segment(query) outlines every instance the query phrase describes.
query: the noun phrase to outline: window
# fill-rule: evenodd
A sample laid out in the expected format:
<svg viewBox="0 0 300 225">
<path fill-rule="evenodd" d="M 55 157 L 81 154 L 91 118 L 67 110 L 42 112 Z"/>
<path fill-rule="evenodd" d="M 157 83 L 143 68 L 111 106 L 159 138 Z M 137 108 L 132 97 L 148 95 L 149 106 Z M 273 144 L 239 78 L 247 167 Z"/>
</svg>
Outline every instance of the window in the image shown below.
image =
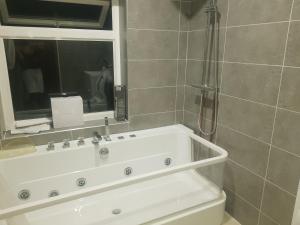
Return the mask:
<svg viewBox="0 0 300 225">
<path fill-rule="evenodd" d="M 114 105 L 113 86 L 121 84 L 121 59 L 119 13 L 119 0 L 30 0 L 26 1 L 12 0 L 0 0 L 1 19 L 0 32 L 0 94 L 2 105 L 2 120 L 5 121 L 4 130 L 15 129 L 17 124 L 30 120 L 51 118 L 50 97 L 66 93 L 70 95 L 81 95 L 84 105 L 85 120 L 99 119 L 105 116 L 113 116 Z M 31 10 L 35 7 L 42 10 Z"/>
</svg>

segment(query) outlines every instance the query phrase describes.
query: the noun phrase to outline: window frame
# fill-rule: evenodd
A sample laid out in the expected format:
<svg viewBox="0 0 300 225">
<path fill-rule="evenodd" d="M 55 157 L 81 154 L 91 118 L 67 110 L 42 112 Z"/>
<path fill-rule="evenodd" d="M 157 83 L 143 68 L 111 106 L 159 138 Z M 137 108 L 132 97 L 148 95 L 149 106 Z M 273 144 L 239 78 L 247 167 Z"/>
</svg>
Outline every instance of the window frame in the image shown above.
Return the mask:
<svg viewBox="0 0 300 225">
<path fill-rule="evenodd" d="M 111 0 L 112 10 L 112 30 L 96 30 L 82 29 L 62 28 L 40 27 L 25 27 L 0 25 L 0 120 L 1 122 L 0 127 L 3 131 L 14 130 L 29 123 L 42 122 L 51 122 L 53 118 L 45 118 L 22 120 L 15 120 L 12 100 L 9 77 L 7 66 L 6 56 L 4 44 L 4 39 L 22 39 L 55 40 L 88 41 L 109 41 L 113 43 L 114 75 L 114 85 L 121 85 L 122 81 L 121 74 L 121 45 L 120 28 L 120 0 Z M 103 111 L 105 112 L 87 113 L 84 114 L 84 121 L 99 120 L 105 117 L 114 118 L 114 111 Z"/>
</svg>

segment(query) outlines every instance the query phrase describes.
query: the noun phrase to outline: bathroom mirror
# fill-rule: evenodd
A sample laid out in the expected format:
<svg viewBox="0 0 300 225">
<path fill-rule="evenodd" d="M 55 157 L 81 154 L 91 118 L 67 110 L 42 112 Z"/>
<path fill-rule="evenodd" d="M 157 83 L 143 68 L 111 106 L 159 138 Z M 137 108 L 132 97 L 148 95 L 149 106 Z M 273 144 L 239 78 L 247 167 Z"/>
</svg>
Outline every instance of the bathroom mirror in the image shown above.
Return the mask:
<svg viewBox="0 0 300 225">
<path fill-rule="evenodd" d="M 20 120 L 49 117 L 51 112 L 50 107 L 50 97 L 55 94 L 66 93 L 73 95 L 79 95 L 82 97 L 84 106 L 84 113 L 108 111 L 114 110 L 114 104 L 113 89 L 114 85 L 113 56 L 113 42 L 109 41 L 80 41 L 58 40 L 25 40 L 7 39 L 4 40 L 8 71 L 14 111 L 16 120 Z"/>
<path fill-rule="evenodd" d="M 111 4 L 110 0 L 0 0 L 0 6 L 2 23 L 5 25 L 24 26 L 66 27 L 70 28 L 93 29 L 112 30 L 112 19 Z"/>
</svg>

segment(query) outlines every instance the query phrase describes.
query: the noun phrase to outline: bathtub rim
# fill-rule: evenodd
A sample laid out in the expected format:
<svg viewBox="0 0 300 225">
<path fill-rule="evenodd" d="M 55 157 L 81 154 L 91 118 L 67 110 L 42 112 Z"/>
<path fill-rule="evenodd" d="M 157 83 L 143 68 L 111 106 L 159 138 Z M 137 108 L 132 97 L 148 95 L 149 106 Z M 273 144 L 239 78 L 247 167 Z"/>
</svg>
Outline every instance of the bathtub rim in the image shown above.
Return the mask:
<svg viewBox="0 0 300 225">
<path fill-rule="evenodd" d="M 173 167 L 137 176 L 124 180 L 111 182 L 87 188 L 69 193 L 64 194 L 48 199 L 44 199 L 0 210 L 0 220 L 37 210 L 49 207 L 66 202 L 78 199 L 105 192 L 111 190 L 123 187 L 153 179 L 173 174 L 187 170 L 191 170 L 225 162 L 229 154 L 222 148 L 202 138 L 194 133 L 188 128 L 182 125 L 172 125 L 174 126 L 169 126 L 151 129 L 147 130 L 166 130 L 171 128 L 175 128 L 179 131 L 184 133 L 193 140 L 194 140 L 208 147 L 220 155 L 210 158 Z M 140 132 L 146 131 L 145 129 Z M 132 133 L 131 131 L 126 133 Z"/>
</svg>

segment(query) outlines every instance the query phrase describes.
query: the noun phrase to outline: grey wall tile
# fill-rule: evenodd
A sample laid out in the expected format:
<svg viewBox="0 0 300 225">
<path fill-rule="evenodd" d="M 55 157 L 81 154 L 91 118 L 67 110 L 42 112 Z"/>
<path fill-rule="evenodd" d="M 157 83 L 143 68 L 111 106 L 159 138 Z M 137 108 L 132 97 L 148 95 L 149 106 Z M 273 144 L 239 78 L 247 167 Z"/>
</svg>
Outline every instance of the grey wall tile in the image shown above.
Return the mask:
<svg viewBox="0 0 300 225">
<path fill-rule="evenodd" d="M 233 163 L 231 161 L 227 161 L 224 172 L 224 186 L 228 189 L 232 191 L 246 200 L 252 204 L 256 207 L 259 208 L 262 196 L 263 188 L 263 184 L 264 182 L 262 178 L 257 176 L 252 173 Z"/>
<path fill-rule="evenodd" d="M 280 21 L 285 21 L 289 20 L 290 11 L 291 11 L 292 0 L 263 0 L 265 1 L 257 0 L 229 0 L 230 7 L 229 5 L 230 10 L 228 20 L 228 25 L 234 25 L 253 24 L 273 22 Z"/>
<path fill-rule="evenodd" d="M 179 59 L 186 59 L 187 51 L 187 43 L 188 45 L 187 39 L 188 37 L 187 32 L 180 32 L 179 41 Z"/>
<path fill-rule="evenodd" d="M 280 78 L 281 72 L 281 67 L 273 66 L 264 66 L 243 64 L 229 63 L 225 63 L 223 68 L 221 92 L 226 94 L 259 102 L 271 105 L 276 105 L 277 101 L 277 95 L 279 87 Z"/>
<path fill-rule="evenodd" d="M 300 103 L 299 99 L 300 93 L 300 67 L 299 69 L 293 68 L 284 68 L 284 72 L 283 74 L 280 92 L 279 105 L 279 107 L 285 108 L 291 110 L 300 112 Z"/>
<path fill-rule="evenodd" d="M 178 60 L 178 76 L 177 85 L 183 85 L 185 84 L 185 80 L 186 66 L 186 60 Z"/>
<path fill-rule="evenodd" d="M 175 86 L 177 77 L 177 60 L 153 60 L 149 61 L 128 61 L 128 89 L 135 88 L 159 87 L 162 86 Z"/>
<path fill-rule="evenodd" d="M 130 115 L 141 114 L 153 113 L 158 112 L 174 111 L 175 109 L 175 105 L 176 87 L 166 87 L 162 88 L 157 88 L 141 89 L 137 89 L 129 90 L 129 109 Z"/>
<path fill-rule="evenodd" d="M 225 189 L 227 196 L 226 207 L 226 211 L 229 213 L 243 225 L 254 225 L 258 223 L 259 211 L 254 207 L 237 196 L 232 192 L 228 190 Z"/>
<path fill-rule="evenodd" d="M 204 29 L 206 25 L 207 17 L 205 12 L 205 8 L 209 5 L 209 1 L 199 0 L 197 0 L 192 2 L 192 6 L 190 18 L 190 28 L 191 30 L 195 30 Z M 228 5 L 228 0 L 218 0 L 217 3 L 218 9 L 220 16 L 220 27 L 225 26 L 226 22 L 227 13 Z"/>
<path fill-rule="evenodd" d="M 206 46 L 206 34 L 205 30 L 199 30 L 195 31 L 189 32 L 188 37 L 188 59 L 197 59 L 204 60 L 204 46 Z M 220 27 L 219 34 L 219 39 L 217 47 L 216 45 L 214 46 L 218 48 L 218 54 L 217 59 L 219 60 L 223 59 L 223 47 L 225 36 L 225 29 L 221 28 Z"/>
<path fill-rule="evenodd" d="M 293 11 L 292 15 L 292 19 L 297 20 L 299 20 L 300 18 L 300 0 L 295 0 L 294 3 Z"/>
<path fill-rule="evenodd" d="M 225 128 L 219 125 L 217 133 L 217 144 L 225 149 L 229 154 L 229 158 L 247 168 L 253 172 L 261 176 L 265 176 L 269 151 L 269 145 L 243 135 L 236 132 L 227 128 Z"/>
<path fill-rule="evenodd" d="M 282 64 L 284 51 L 285 46 L 288 23 L 275 23 L 277 24 L 256 25 L 252 26 L 248 26 L 229 28 L 227 31 L 225 61 L 241 62 L 255 63 L 266 64 L 273 64 L 278 65 Z"/>
<path fill-rule="evenodd" d="M 285 192 L 284 192 L 268 182 L 267 181 L 265 188 L 262 207 L 262 212 L 264 213 L 280 224 L 285 225 L 291 224 L 291 223 L 293 212 L 295 201 L 295 197 Z"/>
<path fill-rule="evenodd" d="M 184 109 L 193 113 L 198 113 L 200 108 L 200 97 L 201 93 L 200 89 L 189 86 L 185 86 L 185 96 Z"/>
<path fill-rule="evenodd" d="M 179 30 L 179 1 L 169 0 L 163 0 L 165 1 L 157 0 L 128 0 L 128 28 L 135 28 L 158 29 L 168 29 Z"/>
<path fill-rule="evenodd" d="M 175 113 L 173 112 L 168 112 L 166 113 L 157 113 L 145 115 L 140 115 L 132 116 L 130 120 L 129 129 L 132 130 L 148 129 L 158 127 L 164 126 L 171 125 L 175 123 Z"/>
<path fill-rule="evenodd" d="M 176 104 L 176 110 L 178 110 L 183 111 L 184 107 L 184 86 L 177 86 L 177 92 L 176 97 L 177 95 Z"/>
<path fill-rule="evenodd" d="M 241 132 L 256 138 L 265 142 L 269 142 L 270 140 L 273 127 L 273 123 L 275 112 L 275 108 L 242 100 L 234 98 L 221 95 L 220 97 L 219 118 L 219 122 L 224 125 Z"/>
<path fill-rule="evenodd" d="M 274 221 L 270 218 L 262 214 L 261 213 L 260 217 L 261 215 L 259 225 L 280 225 Z"/>
<path fill-rule="evenodd" d="M 185 123 L 184 122 L 183 117 L 183 111 L 176 111 L 176 121 L 174 122 L 181 124 Z"/>
<path fill-rule="evenodd" d="M 138 30 L 134 30 L 130 29 L 127 34 L 128 38 L 127 43 L 128 48 L 127 50 L 129 59 L 177 59 L 178 53 L 178 32 L 168 31 L 160 31 Z"/>
<path fill-rule="evenodd" d="M 295 113 L 284 110 L 278 110 L 275 123 L 275 127 L 273 140 L 273 144 L 292 153 L 296 154 L 300 156 L 300 138 L 299 140 L 300 134 L 300 114 Z"/>
<path fill-rule="evenodd" d="M 285 65 L 294 66 L 300 66 L 300 53 L 299 55 L 300 47 L 299 37 L 300 35 L 300 22 L 291 22 L 290 30 L 289 33 L 287 50 L 286 55 L 286 60 Z"/>
<path fill-rule="evenodd" d="M 93 136 L 94 132 L 98 132 L 101 135 L 105 135 L 105 126 L 96 126 L 98 127 L 94 127 L 82 129 L 77 129 L 72 131 L 72 135 L 73 139 L 77 139 L 80 137 L 88 138 Z M 121 123 L 123 124 L 119 124 L 109 125 L 109 128 L 110 134 L 123 133 L 128 131 L 128 123 Z"/>
<path fill-rule="evenodd" d="M 192 1 L 181 1 L 181 9 L 180 26 L 180 30 L 183 31 L 189 31 L 190 25 L 190 20 L 192 9 Z"/>
<path fill-rule="evenodd" d="M 34 135 L 30 136 L 30 138 L 35 145 L 40 145 L 47 144 L 47 143 L 52 141 L 55 142 L 61 142 L 65 139 L 70 139 L 72 138 L 71 133 L 70 131 L 66 131 L 62 132 L 56 132 L 44 134 Z"/>
<path fill-rule="evenodd" d="M 300 157 L 297 157 L 286 152 L 280 150 L 274 147 L 273 147 L 271 151 L 270 159 L 268 169 L 268 173 L 267 178 L 274 183 L 293 194 L 297 194 L 298 187 L 300 176 Z"/>
</svg>

